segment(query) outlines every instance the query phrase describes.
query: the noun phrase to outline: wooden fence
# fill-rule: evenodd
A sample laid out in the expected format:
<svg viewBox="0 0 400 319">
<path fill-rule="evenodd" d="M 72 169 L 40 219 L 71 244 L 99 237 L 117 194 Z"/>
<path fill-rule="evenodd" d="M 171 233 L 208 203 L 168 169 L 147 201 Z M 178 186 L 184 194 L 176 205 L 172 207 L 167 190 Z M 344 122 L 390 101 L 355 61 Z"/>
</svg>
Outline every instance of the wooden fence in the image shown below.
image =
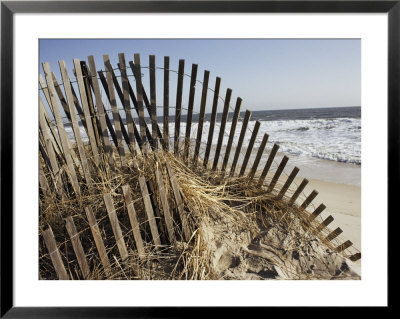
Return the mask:
<svg viewBox="0 0 400 319">
<path fill-rule="evenodd" d="M 318 193 L 315 189 L 308 195 L 303 192 L 309 180 L 303 179 L 299 185 L 294 184 L 300 168 L 294 167 L 289 175 L 284 172 L 289 158 L 284 156 L 275 169 L 276 156 L 280 146 L 275 143 L 267 153 L 268 135 L 264 134 L 253 163 L 249 163 L 261 123 L 257 121 L 250 129 L 251 112 L 247 109 L 242 119 L 241 114 L 242 98 L 237 98 L 234 109 L 231 105 L 232 90 L 228 88 L 223 100 L 220 95 L 221 79 L 217 76 L 214 88 L 210 88 L 210 72 L 205 70 L 202 81 L 197 80 L 198 66 L 193 63 L 190 75 L 185 74 L 185 60 L 179 60 L 178 71 L 170 70 L 170 57 L 164 57 L 163 67 L 156 67 L 155 55 L 149 56 L 149 67 L 142 67 L 140 54 L 134 54 L 132 61 L 126 62 L 125 55 L 121 53 L 118 57 L 117 69 L 112 66 L 108 55 L 103 56 L 104 70 L 99 70 L 92 55 L 87 61 L 73 60 L 74 67 L 73 72 L 69 72 L 64 61 L 59 61 L 61 79 L 57 80 L 48 63 L 42 63 L 45 77 L 39 76 L 39 142 L 40 156 L 39 179 L 41 191 L 47 195 L 67 199 L 82 193 L 84 187 L 86 193 L 93 190 L 93 175 L 104 174 L 110 176 L 129 162 L 136 168 L 134 159 L 137 154 L 147 154 L 153 150 L 162 149 L 182 158 L 189 165 L 201 165 L 224 176 L 247 176 L 248 183 L 259 187 L 291 205 L 295 205 L 305 212 L 308 223 L 314 223 L 326 207 L 322 203 L 311 212 L 307 212 Z M 189 241 L 192 233 L 188 221 L 188 216 L 175 174 L 168 162 L 164 162 L 155 170 L 155 182 L 148 182 L 144 176 L 139 177 L 140 195 L 146 214 L 152 242 L 156 250 L 164 244 L 175 244 L 179 235 L 179 240 Z M 139 224 L 130 186 L 122 184 L 121 189 L 125 203 L 125 212 L 129 217 L 131 231 L 124 235 L 113 202 L 113 193 L 103 193 L 104 206 L 107 210 L 108 220 L 101 220 L 111 224 L 114 240 L 122 261 L 126 260 L 131 249 L 135 250 L 139 258 L 145 258 L 145 244 L 142 236 L 144 224 Z M 92 207 L 82 207 L 88 226 L 87 230 L 77 230 L 73 215 L 66 219 L 65 224 L 80 271 L 78 278 L 90 278 L 87 256 L 80 239 L 82 232 L 90 229 L 90 234 L 84 234 L 92 237 L 106 278 L 112 275 L 111 261 L 104 244 L 104 238 Z M 334 219 L 330 215 L 316 226 L 314 231 L 327 233 L 326 240 L 337 244 L 335 249 L 354 261 L 361 259 L 361 252 L 349 253 L 352 242 L 339 240 L 339 235 L 343 232 L 340 228 L 330 231 L 327 227 Z M 58 279 L 72 278 L 65 268 L 53 231 L 50 227 L 41 232 Z M 170 73 L 177 73 L 174 132 L 169 132 L 170 114 Z M 186 110 L 186 131 L 181 133 L 181 124 L 183 112 L 183 90 L 186 77 L 189 78 L 188 104 Z M 162 85 L 163 93 L 162 114 L 158 114 L 156 69 L 163 71 Z M 200 98 L 196 136 L 191 136 L 196 90 L 201 93 Z M 207 98 L 212 91 L 212 110 L 208 132 L 204 127 Z M 149 96 L 142 81 L 145 70 L 149 71 Z M 218 131 L 217 118 L 220 98 L 224 101 Z M 167 185 L 172 189 L 173 210 L 165 190 Z M 234 146 L 234 139 L 239 121 L 241 125 L 238 143 Z M 214 135 L 218 137 L 214 153 L 212 155 L 212 143 Z M 75 139 L 69 138 L 66 130 L 71 126 Z M 180 224 L 181 234 L 174 232 L 174 224 Z M 130 241 L 135 244 L 129 248 L 126 242 L 127 236 L 132 236 Z M 230 131 L 226 132 L 226 126 L 229 115 L 231 119 Z M 145 119 L 145 108 L 150 119 L 151 129 Z M 156 192 L 160 199 L 159 204 L 151 198 Z M 264 167 L 259 167 L 262 158 L 267 158 Z M 163 119 L 161 129 L 157 120 L 161 115 Z M 174 220 L 173 208 L 177 211 L 178 220 Z M 249 135 L 249 144 L 242 145 Z M 82 132 L 87 136 L 87 140 L 82 140 Z M 243 159 L 238 169 L 240 154 Z M 72 73 L 76 81 L 70 79 Z M 207 143 L 202 142 L 203 135 Z"/>
</svg>

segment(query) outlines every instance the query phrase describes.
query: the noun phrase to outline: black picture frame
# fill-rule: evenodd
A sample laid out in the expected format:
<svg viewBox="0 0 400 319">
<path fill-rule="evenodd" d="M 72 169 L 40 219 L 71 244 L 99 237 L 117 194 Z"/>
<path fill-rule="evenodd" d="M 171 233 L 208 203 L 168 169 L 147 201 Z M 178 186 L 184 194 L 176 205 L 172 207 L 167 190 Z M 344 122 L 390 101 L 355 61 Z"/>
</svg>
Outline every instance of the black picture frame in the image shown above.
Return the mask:
<svg viewBox="0 0 400 319">
<path fill-rule="evenodd" d="M 10 318 L 87 318 L 164 317 L 173 318 L 187 316 L 187 308 L 169 308 L 93 307 L 83 308 L 71 307 L 59 308 L 41 307 L 33 308 L 15 307 L 13 297 L 13 199 L 13 150 L 13 21 L 15 13 L 101 13 L 152 12 L 165 13 L 238 12 L 255 13 L 259 12 L 280 13 L 379 13 L 388 13 L 388 173 L 388 208 L 389 225 L 394 225 L 390 221 L 397 207 L 396 202 L 398 195 L 396 185 L 399 181 L 400 125 L 398 125 L 400 104 L 400 1 L 372 1 L 368 0 L 350 1 L 282 1 L 273 1 L 1 1 L 1 187 L 1 266 L 1 317 Z M 205 315 L 209 308 L 195 310 L 195 315 Z M 219 309 L 226 317 L 232 309 Z M 392 241 L 388 239 L 389 248 Z M 390 306 L 390 297 L 387 304 Z"/>
</svg>

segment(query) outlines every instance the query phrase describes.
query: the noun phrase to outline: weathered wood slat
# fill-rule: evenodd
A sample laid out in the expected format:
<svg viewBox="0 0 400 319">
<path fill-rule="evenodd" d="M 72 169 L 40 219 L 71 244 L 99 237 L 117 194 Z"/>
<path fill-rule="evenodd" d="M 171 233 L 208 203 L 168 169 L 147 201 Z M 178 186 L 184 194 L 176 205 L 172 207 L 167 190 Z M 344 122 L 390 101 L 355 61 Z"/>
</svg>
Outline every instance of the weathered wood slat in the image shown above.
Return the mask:
<svg viewBox="0 0 400 319">
<path fill-rule="evenodd" d="M 226 123 L 228 116 L 229 110 L 229 106 L 232 93 L 232 90 L 228 88 L 226 93 L 223 111 L 221 121 L 219 133 L 216 150 L 214 155 L 214 159 L 212 167 L 213 170 L 216 170 L 217 168 L 218 163 L 222 145 L 223 140 L 225 133 L 225 129 Z"/>
<path fill-rule="evenodd" d="M 98 74 L 101 82 L 110 104 L 111 106 L 111 100 L 107 81 L 106 77 L 104 75 L 103 71 L 99 71 Z M 111 69 L 112 71 L 111 72 L 114 86 L 118 94 L 121 103 L 124 103 L 124 100 L 122 91 L 120 87 L 117 79 L 114 73 L 113 69 Z M 118 147 L 118 142 L 116 134 L 111 122 L 109 118 L 107 112 L 106 115 L 106 119 L 107 125 L 111 135 L 112 135 L 113 141 L 115 146 Z M 127 145 L 130 145 L 130 141 L 128 132 L 126 130 L 124 125 L 122 125 L 123 121 L 118 111 L 117 118 L 118 118 L 120 123 L 122 123 L 120 127 L 121 127 L 121 132 L 124 139 Z"/>
<path fill-rule="evenodd" d="M 80 61 L 81 71 L 86 93 L 87 101 L 88 103 L 90 116 L 92 120 L 92 124 L 96 142 L 97 147 L 100 148 L 102 144 L 99 133 L 100 129 L 100 125 L 97 114 L 96 114 L 94 106 L 94 102 L 90 87 L 91 87 L 91 76 L 85 61 Z"/>
<path fill-rule="evenodd" d="M 208 88 L 209 76 L 210 72 L 206 70 L 204 73 L 202 92 L 200 106 L 200 111 L 198 123 L 197 134 L 195 148 L 193 159 L 193 164 L 197 164 L 201 142 L 202 133 L 203 131 L 204 119 L 205 111 L 207 96 Z"/>
<path fill-rule="evenodd" d="M 320 232 L 325 228 L 332 222 L 333 222 L 334 219 L 330 214 L 322 223 L 317 226 L 316 231 L 316 232 Z"/>
<path fill-rule="evenodd" d="M 293 181 L 297 175 L 299 171 L 299 169 L 298 167 L 294 167 L 291 173 L 288 177 L 285 183 L 281 189 L 277 197 L 277 199 L 282 199 L 286 192 L 289 188 Z"/>
<path fill-rule="evenodd" d="M 136 82 L 136 89 L 137 95 L 138 109 L 139 117 L 140 133 L 141 139 L 143 144 L 141 149 L 144 150 L 145 149 L 146 141 L 146 128 L 147 126 L 145 122 L 144 115 L 143 95 L 143 91 L 142 80 L 141 71 L 140 54 L 135 53 L 137 54 L 134 54 L 134 60 L 135 64 L 134 67 L 134 71 Z"/>
<path fill-rule="evenodd" d="M 164 81 L 163 102 L 163 126 L 164 146 L 165 150 L 169 150 L 169 71 L 170 63 L 169 56 L 164 56 Z"/>
<path fill-rule="evenodd" d="M 123 53 L 119 53 L 119 63 L 118 65 L 120 70 L 121 76 L 123 96 L 123 105 L 125 112 L 129 138 L 129 147 L 132 154 L 135 155 L 137 152 L 135 141 L 135 132 L 136 126 L 133 119 L 130 104 L 129 81 L 126 69 L 125 55 Z"/>
<path fill-rule="evenodd" d="M 178 156 L 179 150 L 180 127 L 181 116 L 182 110 L 182 92 L 183 88 L 184 70 L 185 61 L 182 58 L 180 61 L 179 59 L 178 75 L 177 88 L 176 101 L 175 122 L 174 144 L 174 154 Z"/>
<path fill-rule="evenodd" d="M 85 85 L 83 79 L 81 65 L 78 59 L 73 60 L 74 63 L 79 92 L 80 92 L 81 101 L 83 109 L 85 119 L 87 127 L 86 129 L 90 144 L 93 154 L 93 159 L 97 166 L 101 165 L 100 164 L 100 157 L 98 151 L 94 130 L 88 103 L 88 98 L 86 94 L 86 90 Z"/>
<path fill-rule="evenodd" d="M 301 183 L 294 193 L 289 201 L 288 205 L 293 205 L 300 194 L 304 189 L 308 183 L 309 181 L 307 179 L 303 179 Z"/>
<path fill-rule="evenodd" d="M 91 174 L 86 155 L 86 150 L 85 150 L 81 136 L 80 128 L 74 108 L 73 100 L 70 81 L 67 70 L 66 66 L 65 61 L 60 60 L 59 63 L 61 73 L 67 98 L 67 102 L 69 109 L 71 118 L 72 126 L 81 162 L 82 167 L 84 174 L 87 186 L 89 191 L 93 191 Z"/>
<path fill-rule="evenodd" d="M 341 252 L 353 245 L 353 243 L 349 240 L 347 240 L 347 241 L 335 248 L 336 252 Z"/>
<path fill-rule="evenodd" d="M 127 206 L 128 215 L 129 217 L 132 230 L 138 252 L 139 258 L 142 259 L 145 257 L 145 252 L 142 237 L 140 233 L 139 223 L 138 223 L 136 211 L 133 204 L 131 196 L 131 190 L 129 185 L 123 185 L 122 188 L 126 206 Z"/>
<path fill-rule="evenodd" d="M 189 241 L 191 236 L 190 228 L 186 214 L 184 210 L 184 204 L 181 195 L 178 183 L 177 182 L 176 177 L 169 163 L 167 162 L 166 161 L 166 166 L 170 181 L 173 191 L 178 212 L 179 215 L 182 223 L 182 227 L 184 235 L 186 241 Z"/>
<path fill-rule="evenodd" d="M 235 172 L 236 167 L 239 157 L 243 143 L 249 121 L 252 113 L 248 110 L 246 110 L 244 118 L 242 124 L 241 132 L 239 138 L 234 157 L 231 167 L 230 176 L 233 176 Z"/>
<path fill-rule="evenodd" d="M 157 120 L 157 114 L 156 91 L 156 69 L 155 56 L 150 54 L 149 59 L 149 64 L 150 70 L 149 68 L 150 78 L 150 109 L 151 113 L 150 114 L 152 126 L 152 140 L 151 145 L 153 149 L 157 149 L 158 147 L 157 143 L 158 139 L 158 135 L 157 128 L 158 127 Z"/>
<path fill-rule="evenodd" d="M 142 83 L 142 91 L 144 104 L 150 116 L 151 116 L 151 106 L 149 101 L 144 87 Z M 134 93 L 132 88 L 129 83 L 130 89 L 130 95 L 135 107 L 135 109 L 138 115 L 139 115 L 139 110 L 137 101 L 135 97 L 134 98 Z M 149 142 L 151 143 L 152 139 L 152 136 L 148 128 L 147 123 L 146 125 L 146 135 Z M 157 122 L 156 126 L 157 130 L 158 137 L 161 141 L 163 137 L 163 136 Z M 134 71 L 135 66 L 133 62 L 129 61 L 130 66 L 133 72 L 135 78 L 136 80 L 136 75 Z"/>
<path fill-rule="evenodd" d="M 310 223 L 311 222 L 316 218 L 325 210 L 326 206 L 324 204 L 320 204 L 309 217 L 308 219 Z"/>
<path fill-rule="evenodd" d="M 196 84 L 198 65 L 196 64 L 192 64 L 191 78 L 190 83 L 189 98 L 187 116 L 186 130 L 185 134 L 184 151 L 184 159 L 186 160 L 188 157 L 190 145 L 190 139 L 192 122 L 192 118 L 194 102 Z"/>
<path fill-rule="evenodd" d="M 337 228 L 329 234 L 327 235 L 325 239 L 328 241 L 331 241 L 341 234 L 343 231 L 342 229 L 338 227 L 339 228 Z"/>
<path fill-rule="evenodd" d="M 57 244 L 55 240 L 53 232 L 50 226 L 48 226 L 50 227 L 41 233 L 43 237 L 48 251 L 59 280 L 67 280 L 70 278 L 69 277 L 62 261 L 61 255 L 58 249 Z"/>
<path fill-rule="evenodd" d="M 112 197 L 110 193 L 105 193 L 103 197 L 105 203 L 109 218 L 112 228 L 117 245 L 120 254 L 123 262 L 125 260 L 128 258 L 128 252 L 119 222 L 113 202 Z"/>
<path fill-rule="evenodd" d="M 219 95 L 221 79 L 217 76 L 215 85 L 213 101 L 211 117 L 207 143 L 206 148 L 205 154 L 203 162 L 203 166 L 206 167 L 208 166 L 208 162 L 211 149 L 216 120 Z"/>
<path fill-rule="evenodd" d="M 168 237 L 171 244 L 175 244 L 176 240 L 174 229 L 173 220 L 168 202 L 168 198 L 166 194 L 165 187 L 162 174 L 158 166 L 157 167 L 155 173 L 156 174 L 157 184 L 163 210 L 165 221 L 167 227 Z"/>
<path fill-rule="evenodd" d="M 93 88 L 95 95 L 96 104 L 98 112 L 101 129 L 101 135 L 103 142 L 104 148 L 105 154 L 106 152 L 107 160 L 108 164 L 112 171 L 115 171 L 115 163 L 114 159 L 111 145 L 108 133 L 106 121 L 106 115 L 104 107 L 102 100 L 100 89 L 98 81 L 97 76 L 93 76 L 97 74 L 94 58 L 93 56 L 88 56 L 89 65 Z"/>
<path fill-rule="evenodd" d="M 51 139 L 46 139 L 46 147 L 48 151 L 49 159 L 51 164 L 52 170 L 51 176 L 57 193 L 64 199 L 66 198 L 64 187 L 62 180 L 61 174 L 56 157 L 53 146 L 50 140 Z"/>
<path fill-rule="evenodd" d="M 39 83 L 48 104 L 50 110 L 54 118 L 55 118 L 53 108 L 48 91 L 48 89 L 45 80 L 42 75 L 43 74 L 39 74 Z"/>
<path fill-rule="evenodd" d="M 258 121 L 256 121 L 255 126 L 254 126 L 250 141 L 248 145 L 244 160 L 243 161 L 239 175 L 239 176 L 243 176 L 245 172 L 248 162 L 250 158 L 253 147 L 260 127 L 260 122 Z"/>
<path fill-rule="evenodd" d="M 50 119 L 44 106 L 44 104 L 41 98 L 39 100 L 39 120 L 40 118 L 40 114 L 42 113 L 44 117 L 45 121 L 43 124 L 48 124 L 43 126 L 47 127 L 50 132 L 51 136 L 50 138 L 52 141 L 54 145 L 55 150 L 58 156 L 64 160 L 64 157 L 62 153 L 62 148 L 60 140 L 58 134 L 55 132 L 52 121 Z M 48 103 L 49 106 L 51 102 L 50 100 L 50 96 L 46 86 L 46 92 L 47 92 L 46 96 L 48 96 L 46 99 Z"/>
<path fill-rule="evenodd" d="M 101 234 L 101 233 L 92 209 L 89 205 L 85 209 L 86 214 L 89 224 L 95 243 L 101 262 L 106 275 L 108 277 L 111 273 L 110 269 L 111 269 L 110 263 Z"/>
<path fill-rule="evenodd" d="M 264 134 L 263 139 L 258 150 L 256 157 L 250 172 L 249 171 L 248 177 L 249 179 L 253 179 L 257 170 L 258 166 L 264 151 L 266 144 L 268 140 L 269 136 L 268 134 Z"/>
<path fill-rule="evenodd" d="M 357 253 L 352 255 L 349 257 L 350 260 L 354 262 L 360 259 L 361 259 L 361 253 Z"/>
<path fill-rule="evenodd" d="M 274 159 L 276 154 L 279 149 L 279 145 L 275 144 L 274 145 L 270 153 L 267 161 L 261 174 L 258 182 L 258 186 L 264 185 L 263 184 L 265 179 L 269 171 Z"/>
<path fill-rule="evenodd" d="M 112 110 L 113 118 L 113 122 L 115 130 L 117 137 L 118 147 L 117 145 L 119 156 L 120 154 L 121 166 L 125 166 L 126 162 L 126 158 L 125 151 L 123 143 L 122 138 L 121 126 L 123 126 L 118 109 L 115 94 L 112 77 L 111 73 L 112 71 L 112 67 L 110 63 L 109 56 L 107 55 L 103 55 L 103 59 L 106 70 L 106 77 L 110 99 L 110 102 Z"/>
<path fill-rule="evenodd" d="M 69 146 L 69 140 L 67 134 L 65 130 L 60 111 L 58 106 L 58 102 L 56 96 L 53 80 L 51 74 L 50 65 L 47 63 L 43 63 L 43 67 L 46 79 L 50 97 L 53 108 L 55 114 L 55 118 L 57 123 L 58 132 L 60 136 L 62 146 L 64 155 L 67 163 L 68 169 L 68 174 L 70 178 L 72 187 L 77 195 L 80 195 L 81 192 L 76 173 L 73 163 Z"/>
<path fill-rule="evenodd" d="M 70 216 L 66 218 L 66 226 L 73 248 L 74 251 L 77 258 L 78 263 L 84 279 L 88 279 L 90 275 L 90 271 L 89 267 L 83 248 L 75 225 L 71 216 Z"/>
<path fill-rule="evenodd" d="M 300 207 L 300 209 L 306 209 L 312 201 L 318 194 L 318 191 L 314 190 L 310 194 L 305 200 Z"/>
<path fill-rule="evenodd" d="M 51 193 L 49 185 L 44 172 L 41 164 L 39 160 L 39 183 L 41 190 L 42 188 L 43 193 L 46 198 L 51 198 Z"/>
<path fill-rule="evenodd" d="M 45 143 L 51 166 L 51 176 L 56 190 L 59 195 L 65 198 L 65 195 L 59 167 L 54 149 L 52 136 L 50 132 L 49 128 L 46 122 L 44 114 L 44 106 L 42 101 L 40 97 L 39 102 L 39 125 L 41 129 L 42 133 L 44 137 Z"/>
<path fill-rule="evenodd" d="M 289 159 L 286 155 L 282 159 L 280 164 L 271 181 L 267 191 L 270 192 L 271 192 L 274 188 L 287 163 Z"/>
<path fill-rule="evenodd" d="M 146 212 L 150 226 L 151 233 L 156 247 L 161 245 L 160 236 L 158 230 L 152 205 L 150 199 L 150 197 L 148 189 L 145 178 L 141 175 L 139 178 L 139 183 L 140 187 Z"/>
<path fill-rule="evenodd" d="M 240 113 L 241 103 L 242 105 L 242 100 L 239 96 L 237 99 L 233 117 L 232 119 L 230 132 L 227 145 L 226 147 L 225 154 L 221 170 L 222 170 L 224 173 L 227 166 L 229 160 L 231 149 L 233 142 L 235 134 L 236 127 Z"/>
</svg>

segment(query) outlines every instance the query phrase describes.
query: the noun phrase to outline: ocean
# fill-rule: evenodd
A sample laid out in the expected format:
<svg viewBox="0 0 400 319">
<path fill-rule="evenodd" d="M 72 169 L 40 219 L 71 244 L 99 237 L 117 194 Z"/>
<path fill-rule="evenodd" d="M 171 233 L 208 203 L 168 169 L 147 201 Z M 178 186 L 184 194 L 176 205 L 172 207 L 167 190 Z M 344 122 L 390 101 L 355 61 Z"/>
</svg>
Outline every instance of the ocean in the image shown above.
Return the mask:
<svg viewBox="0 0 400 319">
<path fill-rule="evenodd" d="M 324 180 L 359 185 L 361 176 L 361 107 L 336 107 L 334 108 L 319 108 L 280 110 L 253 111 L 249 123 L 247 132 L 238 164 L 242 161 L 256 121 L 260 121 L 260 128 L 252 153 L 251 164 L 257 152 L 264 135 L 268 133 L 269 137 L 265 153 L 259 165 L 261 170 L 268 157 L 269 151 L 275 143 L 280 146 L 279 153 L 274 163 L 276 167 L 279 163 L 279 158 L 284 155 L 290 156 L 289 167 L 297 166 L 307 173 L 307 177 L 320 179 L 322 174 Z M 203 127 L 202 144 L 200 151 L 200 156 L 204 153 L 209 131 L 211 114 L 206 114 Z M 210 161 L 212 161 L 219 134 L 219 128 L 222 115 L 220 112 L 217 116 L 216 127 L 214 131 Z M 223 146 L 220 156 L 223 158 L 230 131 L 233 110 L 230 111 L 224 135 Z M 240 133 L 242 120 L 245 112 L 242 112 L 237 126 L 229 161 L 232 161 Z M 197 133 L 198 114 L 193 114 L 191 133 L 191 138 L 195 140 Z M 181 116 L 181 126 L 180 135 L 183 140 L 186 129 L 186 114 Z M 169 132 L 171 144 L 173 143 L 174 121 L 173 114 L 170 118 Z M 69 137 L 73 140 L 73 132 L 71 127 L 66 126 Z M 162 132 L 162 117 L 158 116 L 158 122 Z M 82 126 L 81 133 L 83 138 L 88 139 Z M 146 122 L 150 124 L 150 119 L 146 117 Z M 163 111 L 159 108 L 158 113 Z"/>
</svg>

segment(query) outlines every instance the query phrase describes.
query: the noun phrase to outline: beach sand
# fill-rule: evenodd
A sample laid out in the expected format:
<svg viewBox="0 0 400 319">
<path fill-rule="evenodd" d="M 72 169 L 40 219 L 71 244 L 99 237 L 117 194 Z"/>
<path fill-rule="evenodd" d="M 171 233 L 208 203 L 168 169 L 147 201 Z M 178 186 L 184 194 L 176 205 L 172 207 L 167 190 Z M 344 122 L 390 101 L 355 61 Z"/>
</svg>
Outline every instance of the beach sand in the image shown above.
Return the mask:
<svg viewBox="0 0 400 319">
<path fill-rule="evenodd" d="M 321 214 L 322 218 L 324 219 L 330 215 L 334 216 L 334 220 L 328 227 L 333 230 L 339 226 L 343 231 L 341 237 L 352 242 L 355 248 L 361 250 L 361 187 L 359 186 L 342 184 L 311 179 L 304 192 L 308 194 L 314 189 L 319 192 L 318 196 L 313 200 L 313 204 L 317 207 L 321 203 L 325 204 L 326 208 Z M 302 180 L 298 178 L 296 182 L 298 183 Z"/>
</svg>

